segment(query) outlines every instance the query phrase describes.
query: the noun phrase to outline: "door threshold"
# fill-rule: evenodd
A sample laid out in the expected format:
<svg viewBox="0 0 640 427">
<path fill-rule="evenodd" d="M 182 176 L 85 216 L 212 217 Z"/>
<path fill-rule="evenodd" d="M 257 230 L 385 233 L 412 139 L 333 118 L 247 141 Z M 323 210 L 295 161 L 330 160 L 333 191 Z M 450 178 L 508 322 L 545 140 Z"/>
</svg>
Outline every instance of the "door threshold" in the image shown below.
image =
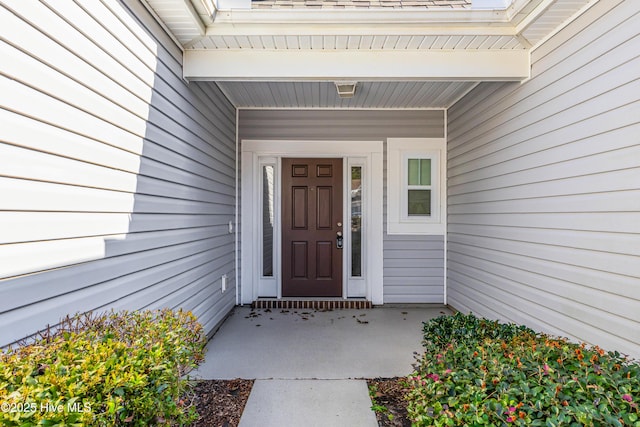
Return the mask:
<svg viewBox="0 0 640 427">
<path fill-rule="evenodd" d="M 260 298 L 251 304 L 251 308 L 256 309 L 309 309 L 322 310 L 345 309 L 369 309 L 373 308 L 373 304 L 369 300 L 358 298 L 353 299 L 333 298 L 320 298 L 285 298 L 281 299 L 269 298 Z"/>
</svg>

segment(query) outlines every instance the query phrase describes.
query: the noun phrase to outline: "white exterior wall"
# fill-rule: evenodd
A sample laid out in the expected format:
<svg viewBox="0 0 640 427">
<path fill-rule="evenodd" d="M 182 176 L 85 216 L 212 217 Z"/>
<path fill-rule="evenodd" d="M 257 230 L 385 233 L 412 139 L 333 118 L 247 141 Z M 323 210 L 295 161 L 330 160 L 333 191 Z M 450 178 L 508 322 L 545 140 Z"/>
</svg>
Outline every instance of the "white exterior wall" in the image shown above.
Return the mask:
<svg viewBox="0 0 640 427">
<path fill-rule="evenodd" d="M 235 214 L 235 109 L 213 84 L 186 84 L 182 79 L 182 53 L 138 1 L 42 1 L 6 0 L 0 6 L 0 155 L 0 345 L 5 345 L 56 322 L 65 315 L 92 310 L 180 307 L 194 311 L 209 333 L 235 304 L 234 236 L 227 229 Z M 227 292 L 221 294 L 221 275 L 229 276 Z"/>
<path fill-rule="evenodd" d="M 585 341 L 640 358 L 640 3 L 634 1 L 602 0 L 533 52 L 532 79 L 522 84 L 483 83 L 448 111 L 448 189 L 449 193 L 448 240 L 448 302 L 456 309 L 506 321 L 521 322 L 542 331 Z"/>
</svg>

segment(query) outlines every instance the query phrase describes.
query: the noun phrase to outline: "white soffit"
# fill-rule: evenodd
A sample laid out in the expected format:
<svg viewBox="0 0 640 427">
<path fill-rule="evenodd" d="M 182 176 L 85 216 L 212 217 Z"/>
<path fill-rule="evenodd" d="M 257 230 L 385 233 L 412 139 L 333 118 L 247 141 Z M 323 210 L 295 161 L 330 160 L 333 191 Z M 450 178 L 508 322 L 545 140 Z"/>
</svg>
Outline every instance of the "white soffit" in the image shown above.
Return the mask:
<svg viewBox="0 0 640 427">
<path fill-rule="evenodd" d="M 531 45 L 535 45 L 554 31 L 560 26 L 564 24 L 572 17 L 582 9 L 589 3 L 593 3 L 593 1 L 575 0 L 565 0 L 555 2 L 546 9 L 544 14 L 527 26 L 522 32 L 523 37 L 531 43 Z"/>
<path fill-rule="evenodd" d="M 191 40 L 204 36 L 206 32 L 207 25 L 213 23 L 214 10 L 212 4 L 209 4 L 208 0 L 195 0 L 192 2 L 188 0 L 141 0 L 148 5 L 163 22 L 177 40 L 183 45 Z M 210 15 L 207 19 L 209 12 L 207 9 L 207 4 L 210 9 Z"/>
<path fill-rule="evenodd" d="M 386 82 L 357 82 L 356 95 L 352 98 L 339 98 L 334 82 L 218 82 L 219 87 L 237 108 L 284 108 L 371 109 L 380 108 L 384 109 L 407 108 L 448 108 L 475 86 L 475 82 L 430 82 L 420 81 L 404 82 L 400 81 Z"/>
</svg>

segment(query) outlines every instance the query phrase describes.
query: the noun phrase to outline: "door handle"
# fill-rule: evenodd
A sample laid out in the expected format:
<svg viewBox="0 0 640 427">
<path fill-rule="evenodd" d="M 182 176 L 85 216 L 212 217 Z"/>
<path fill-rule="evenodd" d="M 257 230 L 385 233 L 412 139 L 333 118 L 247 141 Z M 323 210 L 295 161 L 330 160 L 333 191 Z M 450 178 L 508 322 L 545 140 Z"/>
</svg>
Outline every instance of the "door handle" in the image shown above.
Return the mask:
<svg viewBox="0 0 640 427">
<path fill-rule="evenodd" d="M 342 249 L 343 247 L 343 238 L 341 230 L 336 233 L 336 246 L 338 249 Z"/>
</svg>

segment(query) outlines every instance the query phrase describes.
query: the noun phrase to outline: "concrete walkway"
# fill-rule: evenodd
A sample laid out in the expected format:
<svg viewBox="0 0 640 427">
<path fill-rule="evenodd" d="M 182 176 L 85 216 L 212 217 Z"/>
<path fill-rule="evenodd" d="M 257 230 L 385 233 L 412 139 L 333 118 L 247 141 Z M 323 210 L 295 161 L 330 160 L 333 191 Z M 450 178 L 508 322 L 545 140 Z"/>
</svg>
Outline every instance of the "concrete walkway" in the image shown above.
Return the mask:
<svg viewBox="0 0 640 427">
<path fill-rule="evenodd" d="M 421 352 L 422 322 L 443 314 L 450 314 L 449 310 L 441 306 L 418 307 L 392 307 L 376 308 L 369 310 L 346 310 L 320 311 L 299 309 L 295 310 L 252 310 L 248 308 L 236 308 L 207 346 L 206 360 L 195 373 L 195 377 L 206 379 L 224 379 L 243 378 L 256 380 L 240 423 L 240 427 L 265 426 L 351 426 L 377 426 L 364 378 L 405 376 L 412 372 L 413 352 Z"/>
<path fill-rule="evenodd" d="M 256 380 L 253 387 L 247 404 L 240 421 L 240 427 L 272 426 L 339 427 L 377 427 L 377 422 L 374 412 L 370 409 L 371 401 L 368 395 L 368 388 L 365 380 Z"/>
</svg>

